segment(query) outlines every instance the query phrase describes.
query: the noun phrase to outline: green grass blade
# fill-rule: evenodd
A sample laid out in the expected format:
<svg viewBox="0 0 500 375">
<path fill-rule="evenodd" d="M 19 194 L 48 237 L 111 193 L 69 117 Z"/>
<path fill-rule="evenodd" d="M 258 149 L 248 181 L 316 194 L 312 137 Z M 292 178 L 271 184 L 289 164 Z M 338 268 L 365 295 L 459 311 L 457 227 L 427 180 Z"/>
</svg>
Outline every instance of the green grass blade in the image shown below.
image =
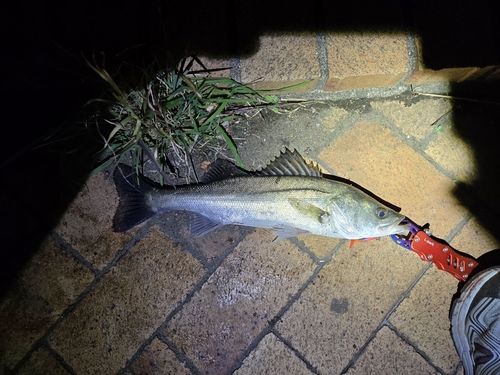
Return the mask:
<svg viewBox="0 0 500 375">
<path fill-rule="evenodd" d="M 289 91 L 297 89 L 302 87 L 305 86 L 313 81 L 313 79 L 306 81 L 293 85 L 283 87 L 278 89 L 263 90 L 259 90 L 256 92 L 260 93 L 275 92 Z"/>
<path fill-rule="evenodd" d="M 231 138 L 226 131 L 221 125 L 217 124 L 215 124 L 216 128 L 220 135 L 221 135 L 228 146 L 228 147 L 233 154 L 235 158 L 238 165 L 242 168 L 244 168 L 244 164 L 237 150 L 236 146 Z"/>
</svg>

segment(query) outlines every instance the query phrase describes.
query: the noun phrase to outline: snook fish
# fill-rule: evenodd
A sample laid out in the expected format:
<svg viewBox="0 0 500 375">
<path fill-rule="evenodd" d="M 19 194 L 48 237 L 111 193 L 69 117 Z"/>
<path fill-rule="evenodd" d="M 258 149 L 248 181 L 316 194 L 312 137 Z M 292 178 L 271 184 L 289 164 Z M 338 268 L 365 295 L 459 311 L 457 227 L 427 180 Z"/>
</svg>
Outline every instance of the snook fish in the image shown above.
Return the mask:
<svg viewBox="0 0 500 375">
<path fill-rule="evenodd" d="M 409 227 L 400 223 L 405 217 L 384 205 L 360 190 L 348 184 L 323 177 L 317 165 L 307 164 L 297 151 L 291 152 L 288 149 L 262 170 L 254 172 L 245 171 L 228 162 L 219 161 L 205 174 L 200 183 L 173 187 L 164 187 L 154 186 L 142 177 L 138 183 L 130 167 L 120 164 L 115 170 L 114 179 L 120 199 L 113 223 L 115 232 L 123 232 L 156 215 L 169 211 L 179 210 L 192 212 L 190 233 L 195 236 L 201 236 L 223 225 L 232 224 L 273 229 L 278 240 L 305 234 L 312 234 L 338 238 L 355 239 L 383 236 L 408 232 Z"/>
</svg>

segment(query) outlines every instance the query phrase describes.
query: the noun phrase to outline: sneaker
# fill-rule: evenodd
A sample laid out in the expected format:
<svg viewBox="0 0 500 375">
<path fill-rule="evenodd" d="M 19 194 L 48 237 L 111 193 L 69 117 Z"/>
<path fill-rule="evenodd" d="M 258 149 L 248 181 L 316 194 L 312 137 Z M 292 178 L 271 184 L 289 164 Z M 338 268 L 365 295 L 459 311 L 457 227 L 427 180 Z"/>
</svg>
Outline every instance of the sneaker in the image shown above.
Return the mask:
<svg viewBox="0 0 500 375">
<path fill-rule="evenodd" d="M 452 338 L 463 365 L 465 375 L 487 375 L 500 374 L 500 267 L 492 267 L 477 274 L 468 281 L 460 292 L 460 297 L 454 301 L 450 311 L 451 329 Z"/>
</svg>

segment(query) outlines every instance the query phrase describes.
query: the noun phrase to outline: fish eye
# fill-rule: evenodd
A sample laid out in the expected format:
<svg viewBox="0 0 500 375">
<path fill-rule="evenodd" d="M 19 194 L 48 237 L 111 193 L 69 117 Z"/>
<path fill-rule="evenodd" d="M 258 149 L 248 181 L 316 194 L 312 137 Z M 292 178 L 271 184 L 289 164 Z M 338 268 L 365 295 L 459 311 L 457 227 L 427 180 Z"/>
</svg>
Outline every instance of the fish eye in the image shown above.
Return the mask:
<svg viewBox="0 0 500 375">
<path fill-rule="evenodd" d="M 387 212 L 388 211 L 384 208 L 380 207 L 376 210 L 376 213 L 377 217 L 382 219 L 383 218 L 386 216 Z"/>
</svg>

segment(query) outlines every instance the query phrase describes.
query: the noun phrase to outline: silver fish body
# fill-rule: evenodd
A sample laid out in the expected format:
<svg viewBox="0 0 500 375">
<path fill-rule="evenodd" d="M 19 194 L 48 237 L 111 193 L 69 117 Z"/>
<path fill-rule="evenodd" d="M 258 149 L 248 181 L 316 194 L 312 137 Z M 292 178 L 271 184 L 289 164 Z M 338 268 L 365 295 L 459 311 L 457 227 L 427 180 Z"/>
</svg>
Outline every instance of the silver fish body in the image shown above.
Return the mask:
<svg viewBox="0 0 500 375">
<path fill-rule="evenodd" d="M 355 239 L 383 236 L 398 233 L 408 232 L 408 226 L 399 224 L 405 217 L 380 203 L 362 191 L 348 184 L 322 177 L 317 167 L 307 164 L 297 152 L 291 152 L 287 150 L 262 171 L 254 173 L 220 166 L 209 173 L 202 183 L 171 188 L 160 188 L 149 185 L 143 180 L 138 187 L 127 177 L 128 171 L 122 167 L 115 172 L 115 180 L 120 197 L 120 203 L 114 221 L 115 231 L 124 231 L 155 215 L 170 211 L 181 210 L 193 213 L 190 231 L 195 236 L 203 235 L 223 225 L 232 224 L 272 229 L 279 239 L 305 234 L 312 234 L 338 238 Z"/>
</svg>

